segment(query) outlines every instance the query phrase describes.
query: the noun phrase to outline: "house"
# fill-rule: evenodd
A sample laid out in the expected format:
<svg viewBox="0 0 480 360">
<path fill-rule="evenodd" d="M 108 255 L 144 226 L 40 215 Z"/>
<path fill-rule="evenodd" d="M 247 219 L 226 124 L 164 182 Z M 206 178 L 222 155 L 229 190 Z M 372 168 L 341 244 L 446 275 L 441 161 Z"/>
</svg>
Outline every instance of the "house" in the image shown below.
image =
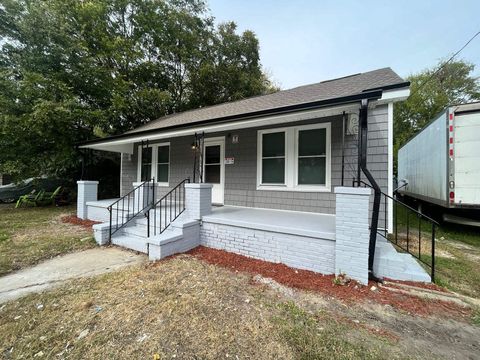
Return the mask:
<svg viewBox="0 0 480 360">
<path fill-rule="evenodd" d="M 79 148 L 121 153 L 120 187 L 121 199 L 97 200 L 98 182 L 83 180 L 78 183 L 78 216 L 104 222 L 94 226 L 95 236 L 100 245 L 109 242 L 149 254 L 150 259 L 157 259 L 201 245 L 223 249 L 245 255 L 327 274 L 343 273 L 366 284 L 370 272 L 408 280 L 431 281 L 428 275 L 413 259 L 408 259 L 389 249 L 389 261 L 382 261 L 375 238 L 377 229 L 383 224 L 384 232 L 393 232 L 392 200 L 374 204 L 371 189 L 352 186 L 352 179 L 368 181 L 390 196 L 393 192 L 393 104 L 409 97 L 409 84 L 388 67 L 269 94 L 165 116 L 123 134 L 84 143 Z"/>
</svg>

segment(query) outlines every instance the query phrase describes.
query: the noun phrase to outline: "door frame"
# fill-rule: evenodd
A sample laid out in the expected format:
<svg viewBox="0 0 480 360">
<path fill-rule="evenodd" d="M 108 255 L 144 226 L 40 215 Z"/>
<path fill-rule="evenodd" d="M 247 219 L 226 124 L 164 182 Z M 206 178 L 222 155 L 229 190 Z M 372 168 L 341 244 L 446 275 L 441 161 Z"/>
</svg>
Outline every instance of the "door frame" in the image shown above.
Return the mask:
<svg viewBox="0 0 480 360">
<path fill-rule="evenodd" d="M 212 198 L 212 204 L 224 205 L 225 185 L 225 136 L 220 137 L 213 137 L 204 139 L 203 149 L 203 153 L 205 156 L 205 148 L 208 146 L 220 145 L 220 184 L 215 184 L 221 187 L 221 202 L 213 202 L 213 195 Z M 203 175 L 205 180 L 205 158 L 203 160 Z M 213 187 L 212 190 L 213 193 Z"/>
</svg>

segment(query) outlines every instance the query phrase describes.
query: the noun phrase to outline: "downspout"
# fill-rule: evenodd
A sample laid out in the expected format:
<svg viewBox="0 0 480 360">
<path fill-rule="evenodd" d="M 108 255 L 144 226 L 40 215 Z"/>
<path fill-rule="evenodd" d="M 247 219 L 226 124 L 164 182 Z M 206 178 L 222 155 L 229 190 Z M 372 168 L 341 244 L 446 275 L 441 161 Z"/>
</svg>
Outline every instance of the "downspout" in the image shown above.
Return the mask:
<svg viewBox="0 0 480 360">
<path fill-rule="evenodd" d="M 371 173 L 367 168 L 367 148 L 368 126 L 368 99 L 362 99 L 359 117 L 360 128 L 359 145 L 359 167 L 367 178 L 374 190 L 374 200 L 370 230 L 369 249 L 369 253 L 368 266 L 370 277 L 373 277 L 373 267 L 377 234 L 381 195 L 381 190 Z M 360 177 L 356 180 L 360 181 Z"/>
</svg>

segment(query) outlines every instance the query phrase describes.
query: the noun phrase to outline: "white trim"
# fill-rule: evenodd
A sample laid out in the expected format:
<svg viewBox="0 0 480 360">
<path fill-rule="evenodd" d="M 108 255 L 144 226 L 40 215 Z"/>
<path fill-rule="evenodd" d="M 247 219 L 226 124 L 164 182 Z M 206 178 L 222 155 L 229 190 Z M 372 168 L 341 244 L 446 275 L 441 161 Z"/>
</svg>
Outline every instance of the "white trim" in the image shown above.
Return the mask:
<svg viewBox="0 0 480 360">
<path fill-rule="evenodd" d="M 123 153 L 120 153 L 120 160 L 121 158 L 120 165 L 120 189 L 119 194 L 121 198 L 123 196 L 122 192 L 123 186 Z"/>
<path fill-rule="evenodd" d="M 212 193 L 214 191 L 213 187 L 215 187 L 215 185 L 219 185 L 221 188 L 221 202 L 212 202 L 213 204 L 222 205 L 224 204 L 225 186 L 225 165 L 224 161 L 225 157 L 225 135 L 220 137 L 213 137 L 204 139 L 204 145 L 203 154 L 205 154 L 205 147 L 219 145 L 220 147 L 220 184 L 212 184 Z M 205 158 L 203 161 L 203 173 L 205 177 Z M 213 199 L 213 193 L 212 195 L 212 201 Z"/>
<path fill-rule="evenodd" d="M 389 102 L 388 105 L 387 119 L 388 127 L 388 168 L 387 172 L 388 186 L 387 194 L 391 197 L 393 197 L 393 109 L 393 102 Z M 387 207 L 388 209 L 388 221 L 387 223 L 388 233 L 393 233 L 393 201 L 390 199 L 388 199 Z"/>
<path fill-rule="evenodd" d="M 257 190 L 280 191 L 315 192 L 331 192 L 331 122 L 289 127 L 277 128 L 257 131 Z M 326 128 L 326 185 L 298 185 L 298 132 L 303 130 L 318 129 Z M 285 184 L 262 184 L 262 146 L 263 134 L 268 133 L 274 133 L 277 132 L 285 132 Z"/>
<path fill-rule="evenodd" d="M 288 160 L 289 156 L 288 156 L 287 152 L 289 148 L 287 132 L 288 128 L 277 128 L 271 129 L 261 130 L 257 131 L 257 189 L 260 184 L 265 187 L 273 186 L 274 188 L 279 187 L 284 187 L 288 186 L 287 172 L 288 166 Z M 262 139 L 263 134 L 278 133 L 282 131 L 285 135 L 285 151 L 284 158 L 285 162 L 284 177 L 284 184 L 277 183 L 279 184 L 262 184 L 262 162 L 263 158 L 262 149 Z"/>
<path fill-rule="evenodd" d="M 408 86 L 404 88 L 390 90 L 386 90 L 382 92 L 382 96 L 377 102 L 378 105 L 389 103 L 389 104 L 395 102 L 406 100 L 409 96 L 410 94 L 410 90 Z"/>
<path fill-rule="evenodd" d="M 296 127 L 294 130 L 295 134 L 294 141 L 295 139 L 294 149 L 295 153 L 294 154 L 294 185 L 296 189 L 300 189 L 304 191 L 315 191 L 319 190 L 331 192 L 331 123 L 324 123 L 322 124 L 315 124 Z M 298 148 L 299 143 L 298 140 L 299 132 L 303 130 L 319 129 L 324 128 L 326 129 L 326 155 L 325 153 L 326 164 L 325 185 L 298 185 L 298 160 L 299 159 Z"/>
<path fill-rule="evenodd" d="M 151 141 L 161 139 L 169 139 L 175 137 L 192 135 L 196 132 L 201 132 L 210 133 L 224 131 L 229 131 L 254 127 L 285 124 L 290 122 L 294 122 L 332 116 L 337 115 L 341 115 L 344 110 L 347 114 L 352 113 L 358 113 L 360 105 L 358 102 L 352 104 L 336 106 L 315 110 L 301 111 L 290 114 L 277 115 L 227 123 L 207 126 L 200 126 L 188 129 L 176 130 L 162 132 L 162 129 L 158 129 L 158 133 L 149 135 L 143 134 L 131 138 L 106 141 L 94 144 L 86 145 L 81 145 L 80 148 L 89 148 L 106 151 L 123 152 L 133 154 L 133 143 L 147 140 Z"/>
<path fill-rule="evenodd" d="M 165 142 L 163 143 L 152 144 L 147 147 L 152 148 L 152 157 L 151 172 L 151 176 L 157 180 L 158 156 L 158 147 L 167 146 L 169 147 L 169 152 L 168 173 L 168 182 L 157 182 L 156 180 L 156 185 L 162 187 L 169 187 L 169 183 L 171 172 L 171 168 L 170 164 L 171 158 L 171 149 L 170 142 Z M 141 182 L 141 175 L 142 153 L 142 145 L 138 145 L 137 148 L 137 182 Z"/>
</svg>

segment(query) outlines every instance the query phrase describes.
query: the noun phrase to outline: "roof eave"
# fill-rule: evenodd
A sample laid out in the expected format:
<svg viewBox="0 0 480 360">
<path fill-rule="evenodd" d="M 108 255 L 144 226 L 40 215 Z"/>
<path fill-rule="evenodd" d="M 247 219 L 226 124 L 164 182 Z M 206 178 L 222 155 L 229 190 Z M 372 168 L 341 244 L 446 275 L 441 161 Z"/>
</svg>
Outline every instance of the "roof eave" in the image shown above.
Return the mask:
<svg viewBox="0 0 480 360">
<path fill-rule="evenodd" d="M 208 124 L 228 122 L 232 122 L 266 116 L 305 110 L 332 106 L 357 102 L 363 99 L 376 100 L 380 99 L 383 93 L 381 89 L 375 89 L 363 92 L 359 94 L 305 103 L 258 111 L 222 117 L 200 121 L 194 123 L 182 124 L 167 127 L 127 133 L 88 141 L 76 144 L 78 146 L 82 146 L 111 141 L 155 133 L 173 130 L 183 128 L 196 127 Z"/>
</svg>

